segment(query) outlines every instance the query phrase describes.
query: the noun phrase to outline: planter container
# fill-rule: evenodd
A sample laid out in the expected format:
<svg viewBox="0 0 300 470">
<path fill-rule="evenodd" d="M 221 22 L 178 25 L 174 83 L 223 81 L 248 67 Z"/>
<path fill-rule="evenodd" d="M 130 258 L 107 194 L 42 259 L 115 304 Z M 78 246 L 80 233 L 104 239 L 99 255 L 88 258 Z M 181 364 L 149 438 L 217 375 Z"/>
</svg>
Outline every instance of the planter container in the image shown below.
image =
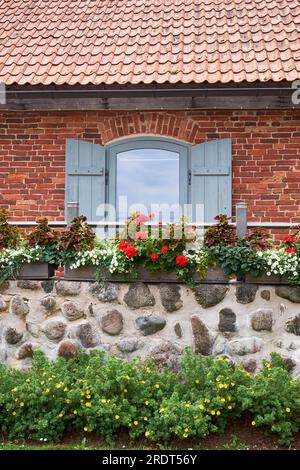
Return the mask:
<svg viewBox="0 0 300 470">
<path fill-rule="evenodd" d="M 50 278 L 54 276 L 56 267 L 55 265 L 51 265 L 47 263 L 37 262 L 27 263 L 22 266 L 17 277 L 18 279 L 23 280 L 45 280 Z"/>
<path fill-rule="evenodd" d="M 184 282 L 177 279 L 175 272 L 153 273 L 144 269 L 140 269 L 137 278 L 131 278 L 121 274 L 112 275 L 107 278 L 107 281 L 114 282 L 133 282 L 140 281 L 150 283 L 159 283 L 163 282 L 172 283 L 182 283 Z M 75 281 L 95 281 L 95 267 L 89 266 L 76 268 L 72 270 L 67 265 L 65 268 L 65 279 Z M 229 282 L 228 278 L 220 268 L 209 268 L 205 278 L 201 278 L 198 273 L 195 273 L 194 278 L 196 282 L 203 283 L 218 283 L 225 284 Z"/>
<path fill-rule="evenodd" d="M 70 269 L 70 267 L 69 266 L 65 266 L 64 278 L 67 280 L 78 281 L 95 281 L 95 267 L 91 266 L 85 266 L 74 269 Z"/>
<path fill-rule="evenodd" d="M 250 274 L 246 274 L 245 277 L 245 282 L 248 283 L 254 284 L 271 285 L 276 285 L 283 284 L 285 285 L 290 284 L 286 276 L 276 275 L 272 274 L 271 276 L 267 276 L 266 274 L 262 274 L 258 276 L 253 276 Z"/>
<path fill-rule="evenodd" d="M 229 278 L 220 267 L 209 267 L 207 270 L 205 278 L 201 278 L 199 274 L 195 272 L 194 278 L 197 282 L 205 284 L 226 284 L 229 282 Z"/>
</svg>

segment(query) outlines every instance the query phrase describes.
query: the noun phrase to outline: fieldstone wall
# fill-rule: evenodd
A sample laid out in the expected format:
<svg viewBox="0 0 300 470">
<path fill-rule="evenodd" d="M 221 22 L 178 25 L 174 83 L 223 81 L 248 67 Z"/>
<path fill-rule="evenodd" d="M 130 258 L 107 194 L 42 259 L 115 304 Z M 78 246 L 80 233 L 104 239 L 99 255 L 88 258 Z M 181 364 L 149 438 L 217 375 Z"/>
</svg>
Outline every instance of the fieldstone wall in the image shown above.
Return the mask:
<svg viewBox="0 0 300 470">
<path fill-rule="evenodd" d="M 29 368 L 34 349 L 41 349 L 51 359 L 61 356 L 67 358 L 74 357 L 80 348 L 102 350 L 125 359 L 137 356 L 152 356 L 160 366 L 166 364 L 175 368 L 184 346 L 192 346 L 194 351 L 203 355 L 226 354 L 234 361 L 243 365 L 248 371 L 253 372 L 260 367 L 262 359 L 268 357 L 271 351 L 276 351 L 285 359 L 295 376 L 300 377 L 300 287 L 276 286 L 262 286 L 238 283 L 225 285 L 200 285 L 194 290 L 178 284 L 110 283 L 102 287 L 92 282 L 50 281 L 12 281 L 4 283 L 0 288 L 0 361 L 16 368 Z"/>
</svg>

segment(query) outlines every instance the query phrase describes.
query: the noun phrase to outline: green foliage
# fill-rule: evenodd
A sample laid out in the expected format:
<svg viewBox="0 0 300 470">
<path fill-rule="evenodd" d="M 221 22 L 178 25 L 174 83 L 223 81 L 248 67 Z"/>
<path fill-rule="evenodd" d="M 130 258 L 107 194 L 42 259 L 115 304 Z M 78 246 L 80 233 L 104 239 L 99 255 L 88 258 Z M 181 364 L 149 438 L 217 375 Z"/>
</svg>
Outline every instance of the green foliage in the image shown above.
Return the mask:
<svg viewBox="0 0 300 470">
<path fill-rule="evenodd" d="M 17 228 L 18 227 L 13 226 L 8 223 L 8 212 L 5 210 L 0 210 L 0 250 L 7 248 L 15 248 L 19 242 L 20 240 L 20 234 Z"/>
<path fill-rule="evenodd" d="M 166 442 L 173 438 L 203 437 L 212 432 L 223 432 L 228 421 L 241 417 L 245 411 L 251 414 L 252 426 L 265 426 L 280 436 L 283 442 L 289 442 L 293 434 L 300 430 L 300 383 L 285 369 L 277 356 L 273 356 L 272 362 L 266 362 L 262 371 L 252 376 L 225 357 L 205 357 L 193 354 L 187 349 L 181 362 L 180 371 L 176 374 L 167 368 L 159 372 L 151 359 L 143 361 L 136 359 L 128 362 L 94 351 L 89 355 L 81 353 L 77 358 L 67 361 L 61 358 L 54 362 L 48 362 L 40 351 L 35 353 L 32 369 L 26 372 L 13 370 L 0 365 L 0 431 L 10 438 L 58 441 L 66 431 L 78 431 L 85 434 L 93 432 L 111 443 L 119 431 L 127 430 L 133 439 L 143 437 L 153 441 Z"/>
<path fill-rule="evenodd" d="M 239 280 L 245 273 L 250 273 L 254 276 L 257 276 L 265 270 L 265 263 L 262 257 L 257 256 L 257 250 L 250 248 L 246 242 L 241 241 L 235 246 L 230 246 L 222 245 L 211 247 L 211 253 L 217 263 L 227 275 L 236 274 Z"/>
</svg>

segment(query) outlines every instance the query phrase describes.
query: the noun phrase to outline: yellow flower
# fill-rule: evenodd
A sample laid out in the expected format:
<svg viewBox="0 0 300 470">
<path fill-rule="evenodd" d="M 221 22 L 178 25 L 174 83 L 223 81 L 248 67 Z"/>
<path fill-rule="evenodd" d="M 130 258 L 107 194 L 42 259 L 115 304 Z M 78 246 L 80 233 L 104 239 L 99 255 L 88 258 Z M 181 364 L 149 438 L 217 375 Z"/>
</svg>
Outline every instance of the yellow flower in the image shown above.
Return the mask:
<svg viewBox="0 0 300 470">
<path fill-rule="evenodd" d="M 186 403 L 185 406 L 185 407 L 189 408 L 187 407 L 190 407 L 190 404 L 188 403 Z"/>
<path fill-rule="evenodd" d="M 68 388 L 66 386 L 63 391 L 66 392 L 68 391 Z"/>
<path fill-rule="evenodd" d="M 15 416 L 16 414 L 15 410 L 13 413 L 12 411 L 12 415 Z"/>
<path fill-rule="evenodd" d="M 218 410 L 216 413 L 218 416 L 222 413 Z"/>
<path fill-rule="evenodd" d="M 229 358 L 225 358 L 225 361 L 229 363 L 230 361 L 230 359 Z"/>
<path fill-rule="evenodd" d="M 86 395 L 82 392 L 81 395 L 82 396 Z"/>
<path fill-rule="evenodd" d="M 91 398 L 91 395 L 86 395 L 86 398 L 89 399 Z"/>
<path fill-rule="evenodd" d="M 204 405 L 203 404 L 199 404 L 198 406 L 200 410 L 204 410 Z"/>
<path fill-rule="evenodd" d="M 257 422 L 253 421 L 251 422 L 252 426 L 255 426 L 257 424 L 255 423 Z"/>
<path fill-rule="evenodd" d="M 146 371 L 149 375 L 151 373 L 151 369 L 148 367 L 147 366 Z"/>
<path fill-rule="evenodd" d="M 155 384 L 155 388 L 159 389 L 160 387 L 160 385 L 159 384 Z"/>
<path fill-rule="evenodd" d="M 150 401 L 149 403 L 149 400 L 146 400 L 145 403 L 145 405 L 149 405 Z"/>
<path fill-rule="evenodd" d="M 21 402 L 20 405 L 20 407 L 24 407 L 24 402 Z"/>
<path fill-rule="evenodd" d="M 222 389 L 223 388 L 223 384 L 219 384 L 219 388 Z"/>
<path fill-rule="evenodd" d="M 159 412 L 162 413 L 163 413 L 165 409 L 164 408 L 160 408 Z"/>
<path fill-rule="evenodd" d="M 185 428 L 184 431 L 186 433 L 190 432 L 189 431 L 189 428 Z"/>
<path fill-rule="evenodd" d="M 230 405 L 226 408 L 228 408 L 228 410 L 232 410 L 232 406 Z"/>
<path fill-rule="evenodd" d="M 17 387 L 13 387 L 15 388 L 11 389 L 12 392 L 16 392 L 17 391 Z"/>
<path fill-rule="evenodd" d="M 86 402 L 85 405 L 87 407 L 91 407 L 91 402 Z"/>
<path fill-rule="evenodd" d="M 46 395 L 47 394 L 51 391 L 50 390 L 48 387 L 45 391 Z"/>
<path fill-rule="evenodd" d="M 213 409 L 211 412 L 212 415 L 215 415 L 216 413 Z"/>
<path fill-rule="evenodd" d="M 63 417 L 64 413 L 62 411 L 59 415 L 59 417 Z"/>
<path fill-rule="evenodd" d="M 145 416 L 144 419 L 144 421 L 148 421 L 148 417 Z"/>
<path fill-rule="evenodd" d="M 145 433 L 145 437 L 149 437 L 150 433 L 151 432 L 147 431 Z"/>
<path fill-rule="evenodd" d="M 86 427 L 84 427 L 84 431 L 87 432 L 88 430 L 88 428 Z"/>
<path fill-rule="evenodd" d="M 286 409 L 287 414 L 288 413 L 292 412 L 291 411 L 291 410 L 288 406 Z"/>
<path fill-rule="evenodd" d="M 231 386 L 234 387 L 235 385 L 235 383 L 233 382 L 231 382 Z"/>
<path fill-rule="evenodd" d="M 73 414 L 78 414 L 78 412 L 79 411 L 75 410 L 74 409 Z"/>
<path fill-rule="evenodd" d="M 68 399 L 63 400 L 65 401 L 65 403 L 69 404 L 70 402 L 70 400 Z"/>
<path fill-rule="evenodd" d="M 196 384 L 199 384 L 200 382 L 199 378 L 198 380 L 197 378 L 195 381 Z"/>
<path fill-rule="evenodd" d="M 226 389 L 228 388 L 228 384 L 223 384 L 223 388 Z"/>
<path fill-rule="evenodd" d="M 231 395 L 228 395 L 227 398 L 228 401 L 232 400 L 231 399 Z"/>
<path fill-rule="evenodd" d="M 221 398 L 221 402 L 224 403 L 226 400 L 223 398 Z"/>
<path fill-rule="evenodd" d="M 206 403 L 210 403 L 210 399 L 206 398 L 205 398 L 204 402 Z"/>
<path fill-rule="evenodd" d="M 56 389 L 57 389 L 61 388 L 61 384 L 59 383 L 57 384 L 56 385 Z"/>
<path fill-rule="evenodd" d="M 26 382 L 29 383 L 30 381 L 30 379 L 26 379 Z"/>
<path fill-rule="evenodd" d="M 106 399 L 101 399 L 101 403 L 105 404 L 106 403 Z"/>
<path fill-rule="evenodd" d="M 183 438 L 187 438 L 188 436 L 187 432 L 186 434 L 185 432 L 183 435 Z"/>
<path fill-rule="evenodd" d="M 129 392 L 128 391 L 125 387 L 124 392 L 125 393 Z"/>
<path fill-rule="evenodd" d="M 145 384 L 146 382 L 143 380 L 140 381 L 141 384 Z"/>
<path fill-rule="evenodd" d="M 135 420 L 133 423 L 136 427 L 138 425 L 138 421 Z"/>
<path fill-rule="evenodd" d="M 119 418 L 119 415 L 115 415 L 115 419 L 118 420 L 119 420 L 120 416 Z"/>
<path fill-rule="evenodd" d="M 41 381 L 40 384 L 42 385 L 46 382 L 43 381 Z"/>
</svg>

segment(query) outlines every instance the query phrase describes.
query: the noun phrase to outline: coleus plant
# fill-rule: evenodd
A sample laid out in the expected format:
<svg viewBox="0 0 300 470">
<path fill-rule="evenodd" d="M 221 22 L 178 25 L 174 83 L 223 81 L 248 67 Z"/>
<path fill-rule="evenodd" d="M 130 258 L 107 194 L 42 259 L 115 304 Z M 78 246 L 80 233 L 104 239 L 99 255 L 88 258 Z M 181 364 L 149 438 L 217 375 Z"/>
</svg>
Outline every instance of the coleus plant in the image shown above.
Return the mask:
<svg viewBox="0 0 300 470">
<path fill-rule="evenodd" d="M 8 223 L 8 212 L 4 209 L 0 211 L 0 250 L 8 248 L 15 248 L 18 244 L 20 241 L 20 234 L 18 228 Z"/>
</svg>

